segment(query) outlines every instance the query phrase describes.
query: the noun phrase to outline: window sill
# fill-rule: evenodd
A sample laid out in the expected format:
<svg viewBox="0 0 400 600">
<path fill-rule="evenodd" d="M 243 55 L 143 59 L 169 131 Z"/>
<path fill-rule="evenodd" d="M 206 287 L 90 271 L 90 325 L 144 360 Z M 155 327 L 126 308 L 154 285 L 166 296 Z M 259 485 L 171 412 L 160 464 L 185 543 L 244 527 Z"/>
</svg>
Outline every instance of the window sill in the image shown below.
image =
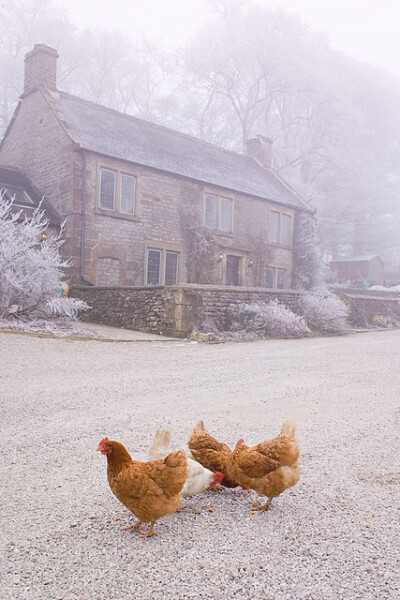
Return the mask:
<svg viewBox="0 0 400 600">
<path fill-rule="evenodd" d="M 227 237 L 232 238 L 234 237 L 234 232 L 225 232 L 218 229 L 205 226 L 205 229 L 211 232 L 215 235 Z"/>
<path fill-rule="evenodd" d="M 280 248 L 288 250 L 293 250 L 293 246 L 291 245 L 284 245 L 280 243 L 272 242 L 270 242 L 270 246 L 273 247 Z"/>
<path fill-rule="evenodd" d="M 131 215 L 123 213 L 118 212 L 114 210 L 101 209 L 101 208 L 96 207 L 94 213 L 100 215 L 110 217 L 115 219 L 131 221 L 137 222 L 141 220 L 140 219 L 139 216 L 135 215 Z"/>
</svg>

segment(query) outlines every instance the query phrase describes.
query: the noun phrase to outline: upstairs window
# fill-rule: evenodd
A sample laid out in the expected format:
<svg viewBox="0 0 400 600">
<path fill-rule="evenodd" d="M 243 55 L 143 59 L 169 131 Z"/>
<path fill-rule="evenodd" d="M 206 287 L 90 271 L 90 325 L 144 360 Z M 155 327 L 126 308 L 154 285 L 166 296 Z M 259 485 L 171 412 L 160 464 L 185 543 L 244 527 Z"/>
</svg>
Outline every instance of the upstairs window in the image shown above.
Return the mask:
<svg viewBox="0 0 400 600">
<path fill-rule="evenodd" d="M 279 213 L 275 211 L 271 211 L 270 214 L 270 242 L 273 243 L 279 243 L 279 231 L 280 213 Z"/>
<path fill-rule="evenodd" d="M 231 233 L 233 228 L 233 199 L 218 196 L 213 194 L 206 194 L 205 199 L 205 226 L 212 229 L 217 229 L 223 232 Z"/>
<path fill-rule="evenodd" d="M 135 207 L 136 185 L 136 178 L 132 176 L 124 174 L 121 174 L 120 199 L 120 212 L 133 215 L 135 214 Z"/>
<path fill-rule="evenodd" d="M 218 200 L 217 196 L 207 194 L 205 202 L 205 226 L 209 228 L 217 228 L 217 200 Z"/>
<path fill-rule="evenodd" d="M 292 219 L 291 215 L 272 210 L 271 209 L 269 219 L 269 237 L 270 243 L 277 244 L 288 247 L 291 245 L 292 227 Z"/>
<path fill-rule="evenodd" d="M 290 246 L 291 240 L 291 216 L 290 216 L 286 214 L 282 214 L 281 217 L 281 240 L 282 245 L 289 246 Z"/>
<path fill-rule="evenodd" d="M 219 205 L 220 210 L 219 229 L 224 232 L 228 232 L 228 233 L 232 231 L 232 200 L 228 198 L 221 197 L 220 200 L 220 207 Z"/>
<path fill-rule="evenodd" d="M 99 207 L 108 210 L 115 210 L 115 201 L 116 179 L 116 172 L 106 169 L 100 169 L 100 194 Z"/>
<path fill-rule="evenodd" d="M 104 168 L 100 168 L 99 203 L 99 208 L 105 210 L 132 216 L 136 216 L 136 177 L 115 170 Z"/>
</svg>

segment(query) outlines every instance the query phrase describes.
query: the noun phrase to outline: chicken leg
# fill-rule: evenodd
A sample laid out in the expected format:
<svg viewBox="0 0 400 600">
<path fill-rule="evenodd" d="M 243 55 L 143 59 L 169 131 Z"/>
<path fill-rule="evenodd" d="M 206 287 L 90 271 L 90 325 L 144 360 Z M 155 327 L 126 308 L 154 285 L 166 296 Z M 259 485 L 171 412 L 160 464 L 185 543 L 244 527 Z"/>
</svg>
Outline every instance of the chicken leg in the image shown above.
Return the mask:
<svg viewBox="0 0 400 600">
<path fill-rule="evenodd" d="M 150 537 L 157 534 L 158 533 L 154 532 L 154 527 L 155 521 L 151 522 L 149 529 L 147 532 L 140 530 L 141 532 L 140 538 L 145 538 Z"/>
<path fill-rule="evenodd" d="M 253 507 L 252 510 L 262 512 L 269 510 L 269 507 L 273 497 L 269 497 L 267 501 L 264 505 Z"/>
<path fill-rule="evenodd" d="M 136 522 L 130 526 L 129 526 L 122 528 L 123 531 L 127 531 L 129 530 L 134 531 L 132 530 L 139 529 L 141 532 L 140 527 L 142 523 L 141 521 L 138 521 Z"/>
</svg>

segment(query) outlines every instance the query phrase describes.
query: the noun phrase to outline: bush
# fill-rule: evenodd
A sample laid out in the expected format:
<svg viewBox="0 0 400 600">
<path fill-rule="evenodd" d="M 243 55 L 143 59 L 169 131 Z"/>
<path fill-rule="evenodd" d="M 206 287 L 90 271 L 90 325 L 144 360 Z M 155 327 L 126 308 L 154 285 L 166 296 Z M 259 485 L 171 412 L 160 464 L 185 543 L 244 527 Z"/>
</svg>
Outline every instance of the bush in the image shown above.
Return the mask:
<svg viewBox="0 0 400 600">
<path fill-rule="evenodd" d="M 75 319 L 78 312 L 89 308 L 86 303 L 78 299 L 60 297 L 61 282 L 64 278 L 63 270 L 71 264 L 60 256 L 60 248 L 63 243 L 62 236 L 62 227 L 59 234 L 47 237 L 43 236 L 47 230 L 49 223 L 39 205 L 31 217 L 21 218 L 22 211 L 15 213 L 13 209 L 13 200 L 7 200 L 0 195 L 0 317 L 4 319 L 16 319 L 25 320 L 42 318 L 49 319 L 60 318 Z"/>
<path fill-rule="evenodd" d="M 293 338 L 305 336 L 308 330 L 304 319 L 293 312 L 281 304 L 276 299 L 267 303 L 258 303 L 231 305 L 228 312 L 229 330 L 229 335 L 224 337 L 239 339 L 245 339 L 249 340 L 261 337 L 270 337 Z"/>
<path fill-rule="evenodd" d="M 345 333 L 348 329 L 347 321 L 348 311 L 347 306 L 335 295 L 328 292 L 321 293 L 305 294 L 299 299 L 298 311 L 304 318 L 307 324 L 310 329 L 328 333 Z"/>
</svg>

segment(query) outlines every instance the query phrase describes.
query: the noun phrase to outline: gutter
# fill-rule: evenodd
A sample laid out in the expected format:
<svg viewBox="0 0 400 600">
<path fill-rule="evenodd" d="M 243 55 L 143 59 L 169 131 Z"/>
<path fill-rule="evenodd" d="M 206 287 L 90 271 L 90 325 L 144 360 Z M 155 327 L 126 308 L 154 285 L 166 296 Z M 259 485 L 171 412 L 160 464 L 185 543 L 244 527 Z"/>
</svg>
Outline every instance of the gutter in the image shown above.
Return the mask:
<svg viewBox="0 0 400 600">
<path fill-rule="evenodd" d="M 83 174 L 82 191 L 81 214 L 81 242 L 80 265 L 80 277 L 83 282 L 90 286 L 95 285 L 84 277 L 84 265 L 85 243 L 86 235 L 85 237 L 86 227 L 86 154 L 84 149 L 82 147 L 83 165 Z"/>
</svg>

